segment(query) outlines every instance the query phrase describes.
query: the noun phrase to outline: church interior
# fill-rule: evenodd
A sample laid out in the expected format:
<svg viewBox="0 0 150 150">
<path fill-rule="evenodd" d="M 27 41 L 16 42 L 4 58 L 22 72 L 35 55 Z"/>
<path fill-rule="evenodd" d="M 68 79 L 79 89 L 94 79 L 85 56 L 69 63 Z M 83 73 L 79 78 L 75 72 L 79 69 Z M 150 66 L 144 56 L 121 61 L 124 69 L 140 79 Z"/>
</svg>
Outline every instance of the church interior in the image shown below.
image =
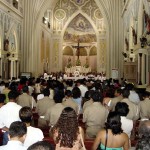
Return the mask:
<svg viewBox="0 0 150 150">
<path fill-rule="evenodd" d="M 74 73 L 76 66 L 83 66 L 78 70 L 82 73 L 87 73 L 91 72 L 98 73 L 104 73 L 108 79 L 112 77 L 112 76 L 119 79 L 124 78 L 132 82 L 137 84 L 141 83 L 145 85 L 149 85 L 149 80 L 150 60 L 149 53 L 150 40 L 149 36 L 150 32 L 150 16 L 149 7 L 150 3 L 149 0 L 111 0 L 113 1 L 107 0 L 106 1 L 100 0 L 60 0 L 56 1 L 50 0 L 38 0 L 34 1 L 14 0 L 1 0 L 0 5 L 0 74 L 3 79 L 10 79 L 13 77 L 17 78 L 21 73 L 28 72 L 33 74 L 31 75 L 37 77 L 46 71 L 47 73 L 56 72 L 63 72 Z"/>
<path fill-rule="evenodd" d="M 95 83 L 100 76 L 103 81 L 107 79 L 111 82 L 114 79 L 120 82 L 127 81 L 127 83 L 135 85 L 136 89 L 145 90 L 150 91 L 150 0 L 0 0 L 0 83 L 2 80 L 11 82 L 11 79 L 17 79 L 21 77 L 35 77 L 33 80 L 40 77 L 46 79 L 46 82 L 40 83 L 37 79 L 34 83 L 35 87 L 33 91 L 36 102 L 36 106 L 34 107 L 32 102 L 34 125 L 38 127 L 37 123 L 45 114 L 40 115 L 36 112 L 34 110 L 38 104 L 38 94 L 43 92 L 47 84 L 49 84 L 46 77 L 51 77 L 58 74 L 67 79 L 82 79 L 87 76 L 91 79 L 87 82 L 86 89 L 80 90 L 80 98 L 82 99 L 85 95 L 82 96 L 82 90 L 89 91 L 93 88 L 95 90 L 102 90 L 104 95 L 106 96 L 101 105 L 108 105 L 112 102 L 111 95 L 107 96 L 107 84 L 106 86 L 101 82 Z M 130 146 L 134 146 L 137 141 L 137 133 L 139 121 L 132 119 L 133 123 Z M 43 131 L 45 140 L 55 143 L 49 136 L 49 128 L 40 128 Z M 90 150 L 95 140 L 86 138 L 85 143 L 87 150 Z M 67 82 L 64 84 L 64 80 L 61 80 L 60 86 L 53 88 L 53 93 L 55 90 L 59 93 L 60 87 L 65 89 L 64 86 L 68 87 Z M 80 115 L 79 113 L 79 124 L 85 129 L 84 114 Z M 22 85 L 19 82 L 17 89 L 22 95 L 21 91 L 26 84 Z M 79 80 L 76 81 L 76 87 L 82 85 Z M 144 96 L 142 98 L 150 99 L 150 92 L 148 95 Z M 73 83 L 69 88 L 73 91 Z M 115 89 L 111 88 L 108 90 L 112 90 L 115 94 Z M 138 103 L 140 103 L 140 95 L 138 98 Z M 56 86 L 56 82 L 52 81 L 55 87 Z M 113 83 L 115 88 L 119 87 Z M 104 90 L 100 89 L 102 84 Z M 36 87 L 39 91 L 35 92 Z M 46 95 L 42 95 L 42 99 Z M 116 97 L 114 93 L 113 98 Z M 51 95 L 54 96 L 55 92 Z M 108 110 L 111 111 L 115 108 Z M 138 112 L 141 116 L 139 109 Z M 35 86 L 40 86 L 40 88 Z M 150 119 L 150 114 L 148 119 Z"/>
</svg>

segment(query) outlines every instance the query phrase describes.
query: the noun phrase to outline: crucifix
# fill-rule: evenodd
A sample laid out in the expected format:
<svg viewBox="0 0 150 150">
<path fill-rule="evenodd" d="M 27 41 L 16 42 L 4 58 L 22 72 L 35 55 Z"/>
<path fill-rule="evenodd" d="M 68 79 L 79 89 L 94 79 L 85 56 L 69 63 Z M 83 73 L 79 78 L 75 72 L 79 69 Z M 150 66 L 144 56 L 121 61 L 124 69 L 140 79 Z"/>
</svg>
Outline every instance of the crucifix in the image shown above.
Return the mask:
<svg viewBox="0 0 150 150">
<path fill-rule="evenodd" d="M 78 60 L 79 59 L 80 53 L 80 48 L 85 48 L 82 46 L 80 46 L 80 40 L 78 38 L 78 42 L 77 46 L 74 46 L 72 47 L 77 49 L 76 53 L 77 55 Z"/>
</svg>

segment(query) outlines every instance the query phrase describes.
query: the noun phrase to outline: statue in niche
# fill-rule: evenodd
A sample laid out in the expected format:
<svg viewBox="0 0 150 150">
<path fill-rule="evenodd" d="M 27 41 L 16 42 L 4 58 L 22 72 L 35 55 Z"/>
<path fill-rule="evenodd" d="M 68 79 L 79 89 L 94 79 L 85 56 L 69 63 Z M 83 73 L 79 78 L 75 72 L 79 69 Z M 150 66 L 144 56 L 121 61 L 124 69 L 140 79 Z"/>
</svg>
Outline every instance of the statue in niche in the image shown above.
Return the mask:
<svg viewBox="0 0 150 150">
<path fill-rule="evenodd" d="M 71 58 L 69 56 L 68 61 L 67 68 L 71 68 L 72 67 Z"/>
<path fill-rule="evenodd" d="M 129 42 L 127 38 L 125 38 L 125 43 L 127 52 L 129 49 Z"/>
<path fill-rule="evenodd" d="M 9 41 L 10 40 L 6 39 L 4 41 L 4 51 L 8 51 L 9 49 Z"/>
<path fill-rule="evenodd" d="M 134 28 L 131 26 L 132 30 L 133 40 L 134 45 L 138 44 L 137 43 L 137 34 Z"/>
<path fill-rule="evenodd" d="M 144 19 L 146 30 L 146 34 L 148 34 L 149 36 L 150 32 L 150 17 L 146 12 L 145 10 L 144 12 Z M 144 28 L 144 30 L 145 30 L 145 29 Z"/>
</svg>

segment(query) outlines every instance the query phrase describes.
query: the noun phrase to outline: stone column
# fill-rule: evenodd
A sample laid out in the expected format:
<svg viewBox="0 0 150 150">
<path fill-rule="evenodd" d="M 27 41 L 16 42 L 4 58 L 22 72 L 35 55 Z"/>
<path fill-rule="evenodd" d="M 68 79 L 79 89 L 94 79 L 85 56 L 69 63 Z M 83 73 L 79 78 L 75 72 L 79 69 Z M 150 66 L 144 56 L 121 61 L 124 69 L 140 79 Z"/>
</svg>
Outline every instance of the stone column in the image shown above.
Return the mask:
<svg viewBox="0 0 150 150">
<path fill-rule="evenodd" d="M 0 74 L 2 77 L 2 59 L 0 57 Z"/>
<path fill-rule="evenodd" d="M 20 61 L 17 61 L 17 75 L 20 76 Z"/>
<path fill-rule="evenodd" d="M 148 53 L 147 49 L 139 49 L 138 52 L 138 84 L 140 85 L 144 85 L 148 84 L 149 80 L 148 73 Z"/>
<path fill-rule="evenodd" d="M 13 61 L 14 71 L 13 72 L 13 76 L 16 77 L 16 61 Z"/>
<path fill-rule="evenodd" d="M 13 77 L 14 65 L 12 60 L 10 60 L 10 71 L 11 69 L 10 75 L 10 79 Z M 9 70 L 8 69 L 8 71 L 9 71 Z"/>
<path fill-rule="evenodd" d="M 138 81 L 139 79 L 139 85 L 142 85 L 142 53 L 139 53 L 139 76 Z"/>
<path fill-rule="evenodd" d="M 16 78 L 18 78 L 18 62 L 19 61 L 15 60 L 16 72 Z"/>
</svg>

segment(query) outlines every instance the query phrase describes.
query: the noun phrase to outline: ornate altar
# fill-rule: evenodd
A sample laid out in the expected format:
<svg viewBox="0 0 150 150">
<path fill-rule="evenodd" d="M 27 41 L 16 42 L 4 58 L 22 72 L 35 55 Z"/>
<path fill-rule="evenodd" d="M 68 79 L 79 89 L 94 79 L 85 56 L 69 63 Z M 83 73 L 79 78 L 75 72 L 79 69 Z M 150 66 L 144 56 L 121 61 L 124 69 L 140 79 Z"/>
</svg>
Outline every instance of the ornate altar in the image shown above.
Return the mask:
<svg viewBox="0 0 150 150">
<path fill-rule="evenodd" d="M 65 71 L 67 74 L 71 74 L 70 73 L 74 75 L 74 76 L 78 76 L 78 75 L 91 72 L 91 68 L 89 66 L 88 68 L 84 66 L 73 66 L 69 68 L 65 67 Z"/>
</svg>

